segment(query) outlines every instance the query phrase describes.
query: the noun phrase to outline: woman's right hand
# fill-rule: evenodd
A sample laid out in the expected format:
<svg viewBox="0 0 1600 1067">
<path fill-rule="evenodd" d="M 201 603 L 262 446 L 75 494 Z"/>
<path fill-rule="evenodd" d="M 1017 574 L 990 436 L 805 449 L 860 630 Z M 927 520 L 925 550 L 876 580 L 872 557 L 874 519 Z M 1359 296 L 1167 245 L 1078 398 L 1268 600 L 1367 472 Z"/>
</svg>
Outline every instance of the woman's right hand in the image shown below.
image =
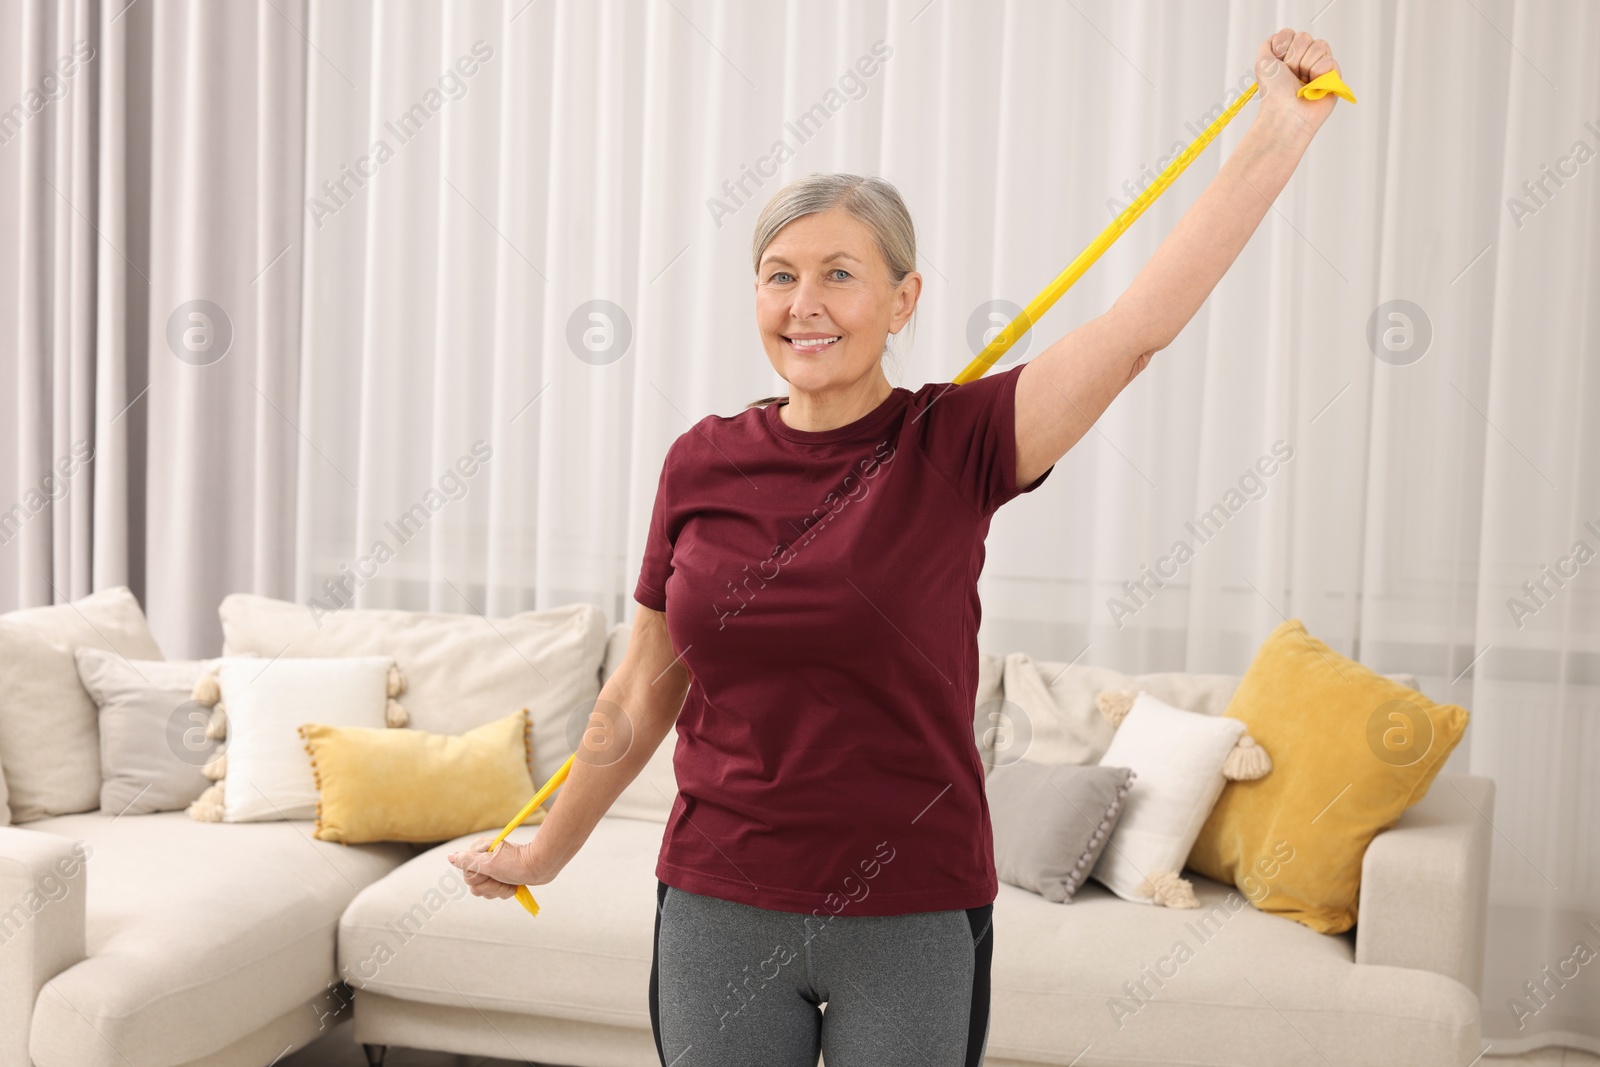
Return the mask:
<svg viewBox="0 0 1600 1067">
<path fill-rule="evenodd" d="M 520 885 L 534 886 L 546 884 L 552 880 L 556 872 L 544 863 L 534 847 L 538 839 L 523 845 L 504 842 L 490 854 L 487 850 L 494 837 L 486 836 L 474 841 L 467 849 L 449 853 L 446 860 L 463 872 L 463 880 L 474 895 L 492 899 L 502 899 L 512 897 Z"/>
</svg>

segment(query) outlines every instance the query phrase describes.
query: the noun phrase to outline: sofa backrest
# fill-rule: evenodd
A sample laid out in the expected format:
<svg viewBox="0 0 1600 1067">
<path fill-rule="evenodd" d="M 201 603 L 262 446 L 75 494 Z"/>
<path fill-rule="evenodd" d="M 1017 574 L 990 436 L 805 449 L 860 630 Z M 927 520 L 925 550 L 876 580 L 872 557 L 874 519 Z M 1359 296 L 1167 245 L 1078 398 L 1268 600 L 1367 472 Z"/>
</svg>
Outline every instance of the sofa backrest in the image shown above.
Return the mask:
<svg viewBox="0 0 1600 1067">
<path fill-rule="evenodd" d="M 407 678 L 404 702 L 414 729 L 456 735 L 528 707 L 533 721 L 536 784 L 542 784 L 571 754 L 599 689 L 598 672 L 608 647 L 605 615 L 593 605 L 581 602 L 494 619 L 470 614 L 382 609 L 346 609 L 318 614 L 306 605 L 247 594 L 230 594 L 218 609 L 224 635 L 224 655 L 255 654 L 265 657 L 333 657 L 382 654 L 394 657 Z"/>
<path fill-rule="evenodd" d="M 974 735 L 986 774 L 998 763 L 1024 758 L 1045 763 L 1098 763 L 1115 732 L 1099 712 L 1095 699 L 1102 690 L 1142 690 L 1175 707 L 1210 715 L 1222 715 L 1240 681 L 1240 675 L 1170 672 L 1130 675 L 1107 668 L 1052 661 L 1035 661 L 1027 653 L 1015 652 L 1003 657 L 980 651 L 979 684 L 974 707 Z M 666 823 L 677 790 L 672 758 L 677 733 L 669 732 L 640 775 L 626 788 L 608 814 Z M 609 628 L 605 654 L 596 681 L 601 687 L 619 667 L 626 652 L 631 626 L 618 622 Z M 1415 677 L 1397 673 L 1389 677 L 1415 689 Z"/>
</svg>

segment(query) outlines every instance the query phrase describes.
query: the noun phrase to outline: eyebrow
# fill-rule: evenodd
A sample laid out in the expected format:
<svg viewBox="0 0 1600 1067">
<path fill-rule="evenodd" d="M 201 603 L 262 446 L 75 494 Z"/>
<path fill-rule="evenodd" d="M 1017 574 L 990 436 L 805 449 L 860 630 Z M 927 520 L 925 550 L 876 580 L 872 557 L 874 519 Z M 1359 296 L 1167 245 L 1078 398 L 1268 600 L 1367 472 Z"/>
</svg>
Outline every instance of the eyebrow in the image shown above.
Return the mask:
<svg viewBox="0 0 1600 1067">
<path fill-rule="evenodd" d="M 780 256 L 773 255 L 763 259 L 763 268 L 774 265 L 795 266 L 791 262 Z M 826 263 L 838 259 L 843 258 L 858 262 L 862 262 L 846 251 L 837 251 L 824 258 L 821 262 Z"/>
</svg>

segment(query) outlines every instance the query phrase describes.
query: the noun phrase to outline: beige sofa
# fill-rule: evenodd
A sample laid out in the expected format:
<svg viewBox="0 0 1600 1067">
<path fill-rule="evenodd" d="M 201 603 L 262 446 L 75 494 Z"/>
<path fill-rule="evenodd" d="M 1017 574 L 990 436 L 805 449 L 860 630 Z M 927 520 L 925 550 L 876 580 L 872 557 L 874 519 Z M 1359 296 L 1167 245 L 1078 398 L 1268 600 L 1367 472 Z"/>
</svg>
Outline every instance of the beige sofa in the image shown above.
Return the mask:
<svg viewBox="0 0 1600 1067">
<path fill-rule="evenodd" d="M 1460 1067 L 1476 1058 L 1494 783 L 1486 778 L 1449 773 L 1366 851 L 1358 928 L 1344 936 L 1327 936 L 1250 906 L 1233 890 L 1189 872 L 1202 908 L 1175 910 L 1125 902 L 1092 881 L 1066 906 L 1002 883 L 995 904 L 988 1067 L 1200 1064 L 1235 1067 L 1314 1063 L 1384 1067 Z M 608 814 L 560 877 L 537 891 L 542 915 L 530 918 L 509 902 L 469 898 L 428 913 L 418 905 L 446 865 L 444 855 L 472 837 L 429 850 L 359 893 L 340 921 L 338 958 L 355 992 L 355 1034 L 376 1064 L 384 1046 L 425 1048 L 576 1067 L 651 1067 L 659 1064 L 649 1026 L 647 991 L 654 917 L 654 868 L 663 828 L 637 794 L 624 798 L 637 818 Z M 1004 659 L 984 654 L 978 711 L 1018 695 L 1007 711 L 1030 719 L 1034 750 L 1067 751 L 1093 692 L 1127 683 L 1126 675 L 1082 667 L 1052 710 L 1037 707 L 1037 677 L 1057 678 L 1061 669 L 1014 654 Z M 1234 676 L 1142 675 L 1141 686 L 1219 714 L 1237 681 Z M 665 744 L 639 780 L 670 790 Z M 602 679 L 619 663 L 626 637 L 614 627 Z M 1181 940 L 1193 950 L 1188 962 L 1163 964 Z M 1118 1018 L 1108 1005 L 1113 997 L 1137 1009 Z M 511 839 L 525 842 L 538 829 L 522 828 Z M 1124 983 L 1143 987 L 1135 1001 Z"/>
<path fill-rule="evenodd" d="M 0 991 L 0 1063 L 7 1067 L 163 1067 L 169 1065 L 263 1067 L 287 1049 L 311 1043 L 336 1019 L 348 994 L 331 987 L 339 917 L 359 891 L 403 865 L 415 852 L 407 845 L 346 847 L 312 840 L 310 822 L 203 824 L 178 811 L 119 818 L 97 811 L 0 828 Z M 67 878 L 60 875 L 80 841 L 88 856 Z M 34 912 L 28 893 L 42 893 L 46 903 Z"/>
<path fill-rule="evenodd" d="M 385 1047 L 413 1047 L 577 1067 L 657 1064 L 646 1000 L 654 910 L 654 865 L 672 789 L 669 745 L 665 745 L 556 881 L 538 890 L 541 916 L 469 895 L 443 854 L 475 836 L 431 848 L 395 845 L 349 847 L 314 841 L 309 823 L 203 824 L 178 812 L 117 818 L 98 812 L 47 818 L 0 831 L 0 1067 L 263 1067 L 353 1013 L 356 1037 L 380 1063 Z M 1238 893 L 1192 874 L 1202 910 L 1171 910 L 1122 901 L 1092 882 L 1067 906 L 1003 884 L 996 901 L 992 1015 L 986 1062 L 992 1067 L 1032 1064 L 1360 1064 L 1459 1067 L 1476 1057 L 1493 782 L 1447 774 L 1365 854 L 1359 925 L 1348 935 L 1326 936 L 1239 902 Z M 1035 753 L 1058 756 L 1094 721 L 1083 712 L 1083 696 L 1124 676 L 1077 667 L 1045 708 L 1037 680 L 1060 672 L 1017 655 L 984 657 L 978 716 L 1001 700 L 1030 721 Z M 567 692 L 552 708 L 571 707 L 571 693 L 596 694 L 625 651 L 626 630 L 619 624 L 582 643 L 585 677 L 546 679 Z M 1152 690 L 1187 690 L 1193 710 L 1219 714 L 1236 678 L 1163 674 L 1139 679 Z M 540 765 L 563 759 L 564 714 L 544 711 Z M 242 652 L 247 627 L 235 625 L 228 639 Z M 570 626 L 592 629 L 593 619 L 580 611 Z M 1137 1009 L 1115 1017 L 1112 998 Z M 1174 970 L 1178 942 L 1192 950 Z"/>
</svg>

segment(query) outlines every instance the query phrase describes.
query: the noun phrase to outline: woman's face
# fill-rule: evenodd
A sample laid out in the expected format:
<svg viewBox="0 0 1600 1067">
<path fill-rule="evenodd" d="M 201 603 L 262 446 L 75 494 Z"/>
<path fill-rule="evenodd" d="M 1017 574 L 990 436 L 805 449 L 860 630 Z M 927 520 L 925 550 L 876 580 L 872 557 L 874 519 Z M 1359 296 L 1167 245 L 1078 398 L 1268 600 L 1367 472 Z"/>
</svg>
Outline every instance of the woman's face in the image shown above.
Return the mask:
<svg viewBox="0 0 1600 1067">
<path fill-rule="evenodd" d="M 842 210 L 836 209 L 800 217 L 782 228 L 764 251 L 755 283 L 758 325 L 770 362 L 795 391 L 818 392 L 849 387 L 873 372 L 883 353 L 887 335 L 902 328 L 914 309 L 921 283 L 920 273 L 910 272 L 898 287 L 890 283 L 888 270 L 866 225 Z"/>
</svg>

